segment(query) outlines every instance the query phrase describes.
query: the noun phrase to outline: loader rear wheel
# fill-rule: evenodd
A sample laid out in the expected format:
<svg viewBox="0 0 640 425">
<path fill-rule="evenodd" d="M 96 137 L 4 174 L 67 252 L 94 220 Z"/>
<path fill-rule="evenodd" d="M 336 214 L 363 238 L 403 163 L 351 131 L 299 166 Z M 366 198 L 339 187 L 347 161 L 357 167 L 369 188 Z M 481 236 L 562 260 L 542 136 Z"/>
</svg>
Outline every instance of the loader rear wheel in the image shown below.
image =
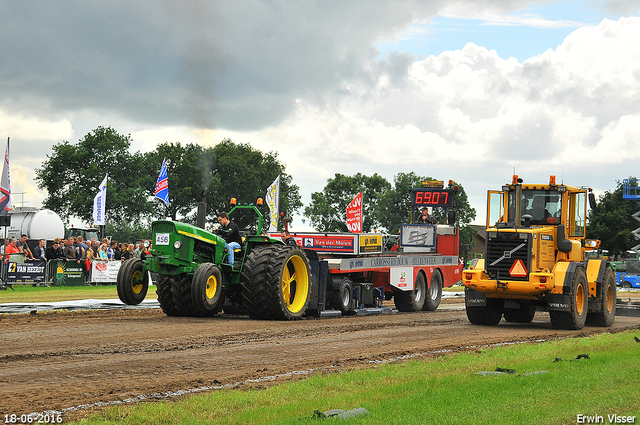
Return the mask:
<svg viewBox="0 0 640 425">
<path fill-rule="evenodd" d="M 140 259 L 132 258 L 124 262 L 119 269 L 117 277 L 117 290 L 120 300 L 124 303 L 130 305 L 137 305 L 141 303 L 146 296 L 148 289 L 148 273 L 143 272 L 143 263 Z"/>
<path fill-rule="evenodd" d="M 418 273 L 415 282 L 413 291 L 404 291 L 398 290 L 394 291 L 394 303 L 397 310 L 403 312 L 413 312 L 422 310 L 424 305 L 427 291 L 425 279 L 423 273 Z"/>
<path fill-rule="evenodd" d="M 222 276 L 220 270 L 213 263 L 204 263 L 198 266 L 193 277 L 191 288 L 192 293 L 191 296 L 196 310 L 203 315 L 207 316 L 218 313 L 221 309 L 221 300 L 223 300 L 222 291 Z"/>
<path fill-rule="evenodd" d="M 583 328 L 586 321 L 588 306 L 588 290 L 586 273 L 582 267 L 578 267 L 575 272 L 571 283 L 570 306 L 570 311 L 557 311 L 553 310 L 549 311 L 551 321 L 553 328 L 558 329 L 578 330 Z"/>
<path fill-rule="evenodd" d="M 173 277 L 164 275 L 160 275 L 157 282 L 157 286 L 156 291 L 158 300 L 163 311 L 167 316 L 179 316 L 180 314 L 179 310 L 173 298 L 172 286 L 177 285 L 176 281 Z"/>
<path fill-rule="evenodd" d="M 425 299 L 424 305 L 422 309 L 424 311 L 435 311 L 439 306 L 441 301 L 443 286 L 443 280 L 442 276 L 439 271 L 436 271 L 432 274 L 430 286 Z"/>
<path fill-rule="evenodd" d="M 504 308 L 504 300 L 501 299 L 487 298 L 487 302 L 486 306 L 466 306 L 466 313 L 469 321 L 473 324 L 477 325 L 494 326 L 498 324 L 501 320 Z"/>
<path fill-rule="evenodd" d="M 535 315 L 536 309 L 536 305 L 523 305 L 519 308 L 514 309 L 508 308 L 504 308 L 504 318 L 507 322 L 518 323 L 530 323 L 533 319 Z"/>
<path fill-rule="evenodd" d="M 334 289 L 337 285 L 337 289 L 332 290 L 331 306 L 345 314 L 351 310 L 352 302 L 352 289 L 351 280 L 346 277 L 341 277 L 339 276 L 335 278 L 340 282 L 334 283 Z"/>
<path fill-rule="evenodd" d="M 309 262 L 304 252 L 300 248 L 282 247 L 276 246 L 267 270 L 266 289 L 266 295 L 270 318 L 281 320 L 293 320 L 300 319 L 305 313 L 308 306 L 311 281 Z"/>
<path fill-rule="evenodd" d="M 601 297 L 599 301 L 600 311 L 594 312 L 588 314 L 586 323 L 590 326 L 611 327 L 615 319 L 617 294 L 615 285 L 616 283 L 613 271 L 607 267 L 604 277 L 598 292 Z"/>
<path fill-rule="evenodd" d="M 265 320 L 270 318 L 266 296 L 266 276 L 270 261 L 274 254 L 276 247 L 275 245 L 264 245 L 253 248 L 247 257 L 242 270 L 241 280 L 242 294 L 241 292 L 242 304 L 247 314 L 253 319 Z"/>
</svg>

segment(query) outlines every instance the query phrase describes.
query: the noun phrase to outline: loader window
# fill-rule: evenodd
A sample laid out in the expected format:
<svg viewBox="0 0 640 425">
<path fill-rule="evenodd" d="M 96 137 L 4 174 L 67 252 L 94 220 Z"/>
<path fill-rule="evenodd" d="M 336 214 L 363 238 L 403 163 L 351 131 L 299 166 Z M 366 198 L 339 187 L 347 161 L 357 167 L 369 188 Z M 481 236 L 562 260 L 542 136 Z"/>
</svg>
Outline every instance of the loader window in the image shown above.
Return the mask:
<svg viewBox="0 0 640 425">
<path fill-rule="evenodd" d="M 575 192 L 570 194 L 570 210 L 569 237 L 585 237 L 586 217 L 586 192 Z"/>
<path fill-rule="evenodd" d="M 546 190 L 523 190 L 520 201 L 522 215 L 531 215 L 531 225 L 554 225 L 560 223 L 561 215 L 561 194 L 556 191 Z M 510 218 L 515 217 L 515 191 L 510 194 Z"/>
<path fill-rule="evenodd" d="M 505 221 L 504 218 L 504 214 L 503 193 L 499 192 L 489 191 L 488 198 L 488 202 L 487 227 L 491 227 L 496 225 L 496 223 Z"/>
</svg>

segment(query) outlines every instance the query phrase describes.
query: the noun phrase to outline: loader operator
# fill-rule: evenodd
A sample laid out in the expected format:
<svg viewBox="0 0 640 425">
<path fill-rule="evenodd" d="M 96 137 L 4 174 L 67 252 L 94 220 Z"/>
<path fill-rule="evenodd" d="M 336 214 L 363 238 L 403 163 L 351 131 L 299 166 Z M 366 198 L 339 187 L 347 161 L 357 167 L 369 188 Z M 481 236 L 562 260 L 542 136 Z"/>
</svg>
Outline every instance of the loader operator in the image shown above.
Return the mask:
<svg viewBox="0 0 640 425">
<path fill-rule="evenodd" d="M 218 220 L 221 225 L 216 231 L 225 241 L 225 247 L 227 251 L 229 264 L 233 267 L 234 261 L 234 250 L 241 248 L 242 239 L 240 235 L 238 226 L 234 222 L 229 220 L 227 213 L 224 211 L 218 214 Z"/>
</svg>

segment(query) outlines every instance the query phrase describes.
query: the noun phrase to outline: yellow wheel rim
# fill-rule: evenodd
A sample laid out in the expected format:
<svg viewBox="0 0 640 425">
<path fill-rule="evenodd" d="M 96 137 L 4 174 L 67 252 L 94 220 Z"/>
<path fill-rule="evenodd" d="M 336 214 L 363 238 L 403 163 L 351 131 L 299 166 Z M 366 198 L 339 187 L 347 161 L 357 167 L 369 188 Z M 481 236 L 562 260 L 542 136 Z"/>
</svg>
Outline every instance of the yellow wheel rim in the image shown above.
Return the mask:
<svg viewBox="0 0 640 425">
<path fill-rule="evenodd" d="M 213 299 L 217 291 L 217 286 L 218 286 L 216 277 L 214 275 L 210 275 L 207 281 L 206 288 L 206 295 L 207 299 Z"/>
<path fill-rule="evenodd" d="M 132 289 L 135 294 L 140 294 L 143 288 L 143 284 L 141 280 L 142 276 L 142 272 L 141 271 L 137 271 L 133 274 L 132 278 L 132 282 L 131 285 Z"/>
<path fill-rule="evenodd" d="M 613 292 L 614 290 L 613 285 L 609 285 L 607 289 L 606 300 L 606 302 L 607 312 L 611 312 L 613 308 L 613 299 L 614 297 Z"/>
<path fill-rule="evenodd" d="M 577 314 L 581 316 L 583 314 L 585 297 L 584 286 L 583 284 L 579 284 L 577 287 L 576 296 L 576 308 Z"/>
<path fill-rule="evenodd" d="M 306 263 L 300 256 L 294 255 L 289 259 L 284 268 L 282 282 L 282 288 L 283 298 L 287 308 L 291 313 L 299 313 L 305 305 L 308 297 L 309 287 L 309 278 Z"/>
</svg>

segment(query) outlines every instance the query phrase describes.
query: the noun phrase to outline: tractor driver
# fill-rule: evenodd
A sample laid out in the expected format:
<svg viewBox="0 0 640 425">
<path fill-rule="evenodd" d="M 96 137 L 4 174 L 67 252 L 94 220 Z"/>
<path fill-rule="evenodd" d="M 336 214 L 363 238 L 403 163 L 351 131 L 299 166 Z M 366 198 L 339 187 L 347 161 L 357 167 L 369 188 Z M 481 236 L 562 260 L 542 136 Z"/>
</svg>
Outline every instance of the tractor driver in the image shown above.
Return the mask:
<svg viewBox="0 0 640 425">
<path fill-rule="evenodd" d="M 234 249 L 238 249 L 241 248 L 242 239 L 240 235 L 238 226 L 234 222 L 229 220 L 227 213 L 223 211 L 218 214 L 218 220 L 221 225 L 216 231 L 225 241 L 225 245 L 228 255 L 229 264 L 233 267 L 234 261 Z"/>
</svg>

